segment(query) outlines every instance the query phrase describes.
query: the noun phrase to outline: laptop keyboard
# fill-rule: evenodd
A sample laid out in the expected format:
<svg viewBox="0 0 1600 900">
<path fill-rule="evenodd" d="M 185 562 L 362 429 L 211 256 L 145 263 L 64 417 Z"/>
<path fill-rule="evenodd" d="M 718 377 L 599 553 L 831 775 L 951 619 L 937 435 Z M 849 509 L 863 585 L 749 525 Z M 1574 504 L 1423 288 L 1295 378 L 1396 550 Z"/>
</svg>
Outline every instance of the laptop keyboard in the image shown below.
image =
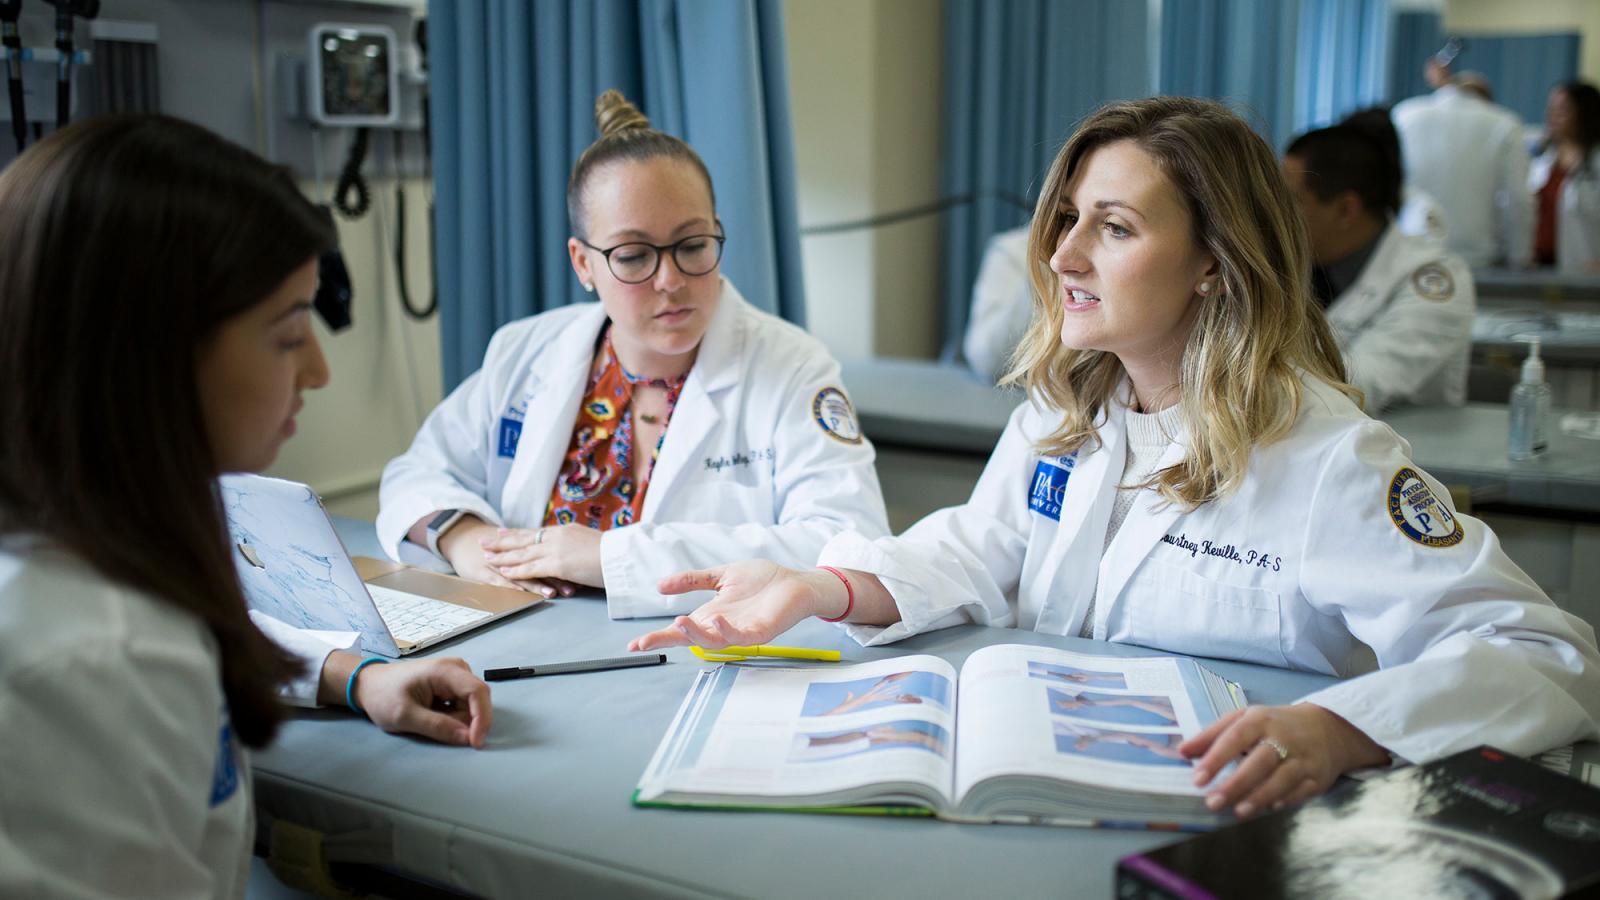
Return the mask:
<svg viewBox="0 0 1600 900">
<path fill-rule="evenodd" d="M 403 592 L 368 583 L 367 587 L 378 610 L 395 639 L 417 643 L 452 632 L 466 625 L 490 617 L 489 613 L 427 597 Z"/>
</svg>

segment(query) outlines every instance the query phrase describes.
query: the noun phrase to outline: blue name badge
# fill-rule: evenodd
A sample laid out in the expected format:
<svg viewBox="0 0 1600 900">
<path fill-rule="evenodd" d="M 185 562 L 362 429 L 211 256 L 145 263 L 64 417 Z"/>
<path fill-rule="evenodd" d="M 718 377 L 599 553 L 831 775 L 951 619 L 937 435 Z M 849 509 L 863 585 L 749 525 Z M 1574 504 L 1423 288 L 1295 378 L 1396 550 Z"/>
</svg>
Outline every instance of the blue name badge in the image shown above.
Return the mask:
<svg viewBox="0 0 1600 900">
<path fill-rule="evenodd" d="M 1068 480 L 1076 462 L 1076 453 L 1055 459 L 1041 459 L 1037 464 L 1030 483 L 1029 492 L 1029 509 L 1054 521 L 1059 521 Z"/>
<path fill-rule="evenodd" d="M 523 424 L 522 420 L 504 417 L 500 421 L 497 449 L 497 455 L 502 458 L 511 458 L 515 455 L 520 439 Z"/>
<path fill-rule="evenodd" d="M 213 782 L 210 795 L 210 807 L 217 807 L 234 795 L 239 785 L 239 776 L 236 760 L 237 753 L 230 723 L 224 712 L 225 717 L 218 736 L 218 753 L 214 767 Z"/>
</svg>

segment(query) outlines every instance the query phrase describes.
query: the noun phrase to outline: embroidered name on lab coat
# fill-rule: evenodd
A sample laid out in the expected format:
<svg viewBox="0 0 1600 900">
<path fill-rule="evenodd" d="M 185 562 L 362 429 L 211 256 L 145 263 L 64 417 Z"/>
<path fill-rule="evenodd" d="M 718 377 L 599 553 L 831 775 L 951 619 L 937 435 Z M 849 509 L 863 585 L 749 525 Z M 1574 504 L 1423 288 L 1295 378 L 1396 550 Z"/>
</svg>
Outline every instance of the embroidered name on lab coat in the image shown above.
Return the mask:
<svg viewBox="0 0 1600 900">
<path fill-rule="evenodd" d="M 1280 571 L 1282 566 L 1281 556 L 1254 549 L 1242 549 L 1231 543 L 1223 543 L 1205 539 L 1197 542 L 1188 538 L 1185 533 L 1173 534 L 1167 533 L 1160 538 L 1160 542 L 1186 552 L 1193 558 L 1203 556 L 1229 561 L 1241 566 Z"/>
<path fill-rule="evenodd" d="M 1459 544 L 1464 538 L 1463 529 L 1459 521 L 1412 468 L 1404 467 L 1397 471 L 1390 483 L 1387 496 L 1387 509 L 1392 522 L 1401 533 L 1414 542 L 1427 547 L 1443 548 Z"/>
<path fill-rule="evenodd" d="M 1029 509 L 1052 520 L 1059 521 L 1068 480 L 1076 464 L 1076 452 L 1067 456 L 1051 459 L 1042 459 L 1037 463 L 1029 488 Z"/>
<path fill-rule="evenodd" d="M 734 454 L 715 457 L 708 457 L 704 459 L 704 468 L 719 473 L 724 469 L 740 466 L 749 466 L 758 461 L 770 461 L 775 459 L 775 449 L 770 447 L 763 449 L 753 449 L 743 452 L 735 452 Z"/>
<path fill-rule="evenodd" d="M 230 722 L 225 713 L 218 737 L 218 752 L 210 795 L 210 807 L 216 807 L 225 802 L 237 791 L 239 780 L 236 759 L 236 750 Z"/>
</svg>

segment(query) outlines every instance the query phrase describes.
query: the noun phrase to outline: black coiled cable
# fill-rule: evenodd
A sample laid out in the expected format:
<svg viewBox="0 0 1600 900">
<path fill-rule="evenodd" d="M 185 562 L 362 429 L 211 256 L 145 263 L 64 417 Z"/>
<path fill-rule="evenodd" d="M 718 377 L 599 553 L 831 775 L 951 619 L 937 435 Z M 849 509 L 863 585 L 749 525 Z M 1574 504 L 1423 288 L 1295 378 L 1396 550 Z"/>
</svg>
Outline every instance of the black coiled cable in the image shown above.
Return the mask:
<svg viewBox="0 0 1600 900">
<path fill-rule="evenodd" d="M 334 195 L 334 204 L 340 213 L 352 219 L 365 215 L 370 208 L 371 197 L 369 188 L 361 173 L 368 150 L 369 128 L 358 128 L 348 155 L 337 182 Z M 353 192 L 355 196 L 353 203 L 348 196 Z"/>
</svg>

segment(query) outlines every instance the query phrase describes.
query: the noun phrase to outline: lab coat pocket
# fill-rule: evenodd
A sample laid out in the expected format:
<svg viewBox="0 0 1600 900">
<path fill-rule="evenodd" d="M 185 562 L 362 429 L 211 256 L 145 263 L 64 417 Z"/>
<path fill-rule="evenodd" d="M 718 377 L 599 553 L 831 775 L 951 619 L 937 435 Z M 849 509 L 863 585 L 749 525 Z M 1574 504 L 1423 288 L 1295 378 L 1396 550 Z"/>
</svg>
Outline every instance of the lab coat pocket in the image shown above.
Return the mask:
<svg viewBox="0 0 1600 900">
<path fill-rule="evenodd" d="M 1281 599 L 1277 592 L 1257 587 L 1221 582 L 1182 568 L 1146 562 L 1124 592 L 1129 640 L 1140 645 L 1186 654 L 1235 659 L 1280 667 L 1289 666 L 1283 651 Z"/>
</svg>

